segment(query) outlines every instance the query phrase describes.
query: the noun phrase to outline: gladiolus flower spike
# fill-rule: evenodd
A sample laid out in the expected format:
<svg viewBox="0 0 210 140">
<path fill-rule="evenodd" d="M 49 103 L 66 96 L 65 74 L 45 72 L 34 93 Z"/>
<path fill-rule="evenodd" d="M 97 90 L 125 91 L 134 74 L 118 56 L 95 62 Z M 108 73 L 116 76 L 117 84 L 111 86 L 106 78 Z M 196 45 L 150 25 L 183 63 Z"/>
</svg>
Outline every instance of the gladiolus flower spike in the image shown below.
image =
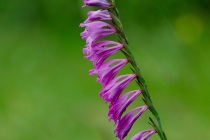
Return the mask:
<svg viewBox="0 0 210 140">
<path fill-rule="evenodd" d="M 154 134 L 157 133 L 161 140 L 167 140 L 166 136 L 162 128 L 159 116 L 154 106 L 149 93 L 144 79 L 130 50 L 127 39 L 123 30 L 118 11 L 115 5 L 114 0 L 84 0 L 84 6 L 94 6 L 100 9 L 96 11 L 91 11 L 87 13 L 88 17 L 84 23 L 80 24 L 80 27 L 85 27 L 85 31 L 81 33 L 82 39 L 86 40 L 86 44 L 83 52 L 86 58 L 93 63 L 94 68 L 89 71 L 90 75 L 96 74 L 98 76 L 96 81 L 102 84 L 102 89 L 100 92 L 100 97 L 106 102 L 110 103 L 108 115 L 109 116 L 109 120 L 113 120 L 116 126 L 114 132 L 119 139 L 119 140 L 123 140 L 127 135 L 135 122 L 147 109 L 150 110 L 153 116 L 156 120 L 156 123 L 150 116 L 149 121 L 153 128 L 152 129 L 144 130 L 140 132 L 131 138 L 131 140 L 146 140 Z M 123 116 L 126 109 L 141 93 L 143 95 L 143 99 L 146 105 L 141 106 L 133 109 Z M 134 78 L 138 85 L 140 89 L 134 90 L 121 95 L 124 90 Z M 131 63 L 133 74 L 126 74 L 118 76 L 117 75 L 119 72 L 127 63 Z M 111 55 L 121 50 L 127 59 L 117 59 L 107 60 Z M 119 38 L 119 42 L 112 41 L 108 40 L 101 40 L 105 37 L 111 35 L 117 33 Z M 112 21 L 108 23 L 107 21 Z"/>
</svg>

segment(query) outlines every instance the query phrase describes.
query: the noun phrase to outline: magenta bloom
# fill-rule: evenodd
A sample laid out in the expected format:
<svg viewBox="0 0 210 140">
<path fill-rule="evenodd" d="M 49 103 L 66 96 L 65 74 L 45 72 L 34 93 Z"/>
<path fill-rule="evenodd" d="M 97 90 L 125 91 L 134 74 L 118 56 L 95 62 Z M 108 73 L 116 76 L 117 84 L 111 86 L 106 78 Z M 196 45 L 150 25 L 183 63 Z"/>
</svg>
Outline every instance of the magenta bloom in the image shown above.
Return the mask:
<svg viewBox="0 0 210 140">
<path fill-rule="evenodd" d="M 117 26 L 110 24 L 115 22 L 110 15 L 109 11 L 112 5 L 109 0 L 84 0 L 85 6 L 93 6 L 101 8 L 100 10 L 88 12 L 88 17 L 86 21 L 79 26 L 81 27 L 85 27 L 85 30 L 80 34 L 83 40 L 86 40 L 86 44 L 83 52 L 86 58 L 93 63 L 93 69 L 89 71 L 90 75 L 97 74 L 97 81 L 102 84 L 102 88 L 99 94 L 102 99 L 106 102 L 110 103 L 108 115 L 109 116 L 109 120 L 113 120 L 116 126 L 114 132 L 119 139 L 123 140 L 127 135 L 134 123 L 148 108 L 148 106 L 143 106 L 136 108 L 132 110 L 122 117 L 123 114 L 129 105 L 141 94 L 141 90 L 133 90 L 124 94 L 123 93 L 124 89 L 137 77 L 136 73 L 119 75 L 119 73 L 124 66 L 131 61 L 129 52 L 127 55 L 125 51 L 127 47 L 118 42 L 107 40 L 103 38 L 116 33 L 119 35 L 119 28 L 114 28 Z M 135 135 L 131 140 L 147 140 L 151 135 L 156 132 L 153 130 L 145 130 Z M 115 53 L 119 51 L 119 50 L 123 51 L 126 55 L 127 59 L 110 59 Z M 110 23 L 106 23 L 107 20 Z"/>
<path fill-rule="evenodd" d="M 100 42 L 95 44 L 96 45 L 88 46 L 89 47 L 88 49 L 86 45 L 86 47 L 89 51 L 89 55 L 84 57 L 88 59 L 88 60 L 93 62 L 95 69 L 99 67 L 106 59 L 116 52 L 122 48 L 123 48 L 122 44 L 116 42 L 110 41 L 104 41 Z M 113 47 L 110 47 L 111 46 Z"/>
<path fill-rule="evenodd" d="M 88 55 L 89 55 L 94 52 L 91 52 L 94 50 L 92 48 L 94 43 L 92 38 L 88 37 L 86 40 L 86 44 L 84 49 L 83 47 L 83 54 Z"/>
<path fill-rule="evenodd" d="M 146 111 L 148 107 L 145 105 L 146 106 L 142 106 L 134 109 L 127 113 L 119 122 L 115 130 L 115 132 L 117 136 L 120 140 L 123 140 L 124 137 L 127 136 L 128 133 L 136 120 Z"/>
<path fill-rule="evenodd" d="M 109 113 L 108 114 L 110 118 L 110 120 L 114 120 L 115 124 L 117 124 L 119 122 L 120 118 L 121 117 L 123 113 L 126 109 L 138 96 L 141 92 L 141 90 L 135 90 L 130 92 L 129 92 L 125 94 L 118 98 L 116 102 L 115 103 L 110 105 L 109 109 Z"/>
<path fill-rule="evenodd" d="M 110 102 L 112 105 L 120 95 L 125 88 L 136 76 L 136 74 L 128 74 L 126 75 L 119 76 L 115 78 L 111 81 L 104 87 L 102 89 L 100 93 L 100 95 L 106 102 Z"/>
<path fill-rule="evenodd" d="M 92 11 L 88 12 L 88 17 L 86 21 L 83 23 L 87 23 L 92 22 L 98 20 L 111 20 L 111 17 L 108 11 L 109 10 L 98 10 L 96 11 Z"/>
<path fill-rule="evenodd" d="M 109 0 L 84 0 L 85 7 L 86 6 L 93 6 L 98 7 L 104 9 L 109 8 L 111 6 L 111 2 L 110 4 Z"/>
<path fill-rule="evenodd" d="M 116 32 L 116 29 L 111 25 L 105 22 L 101 21 L 94 21 L 96 22 L 84 23 L 80 24 L 80 27 L 86 27 L 85 31 L 81 33 L 81 35 L 84 40 L 88 40 L 86 39 L 91 38 L 93 41 L 94 42 L 99 39 L 107 36 L 112 34 Z"/>
<path fill-rule="evenodd" d="M 153 129 L 149 129 L 151 130 L 145 130 L 137 134 L 130 139 L 133 140 L 146 140 L 150 137 L 155 133 L 157 132 Z M 146 135 L 145 136 L 145 134 L 146 134 Z"/>
<path fill-rule="evenodd" d="M 105 87 L 116 75 L 128 61 L 126 60 L 128 59 L 113 59 L 115 60 L 110 60 L 104 63 L 98 68 L 96 68 L 92 70 L 90 70 L 90 75 L 94 74 L 98 74 L 98 76 L 97 81 L 101 83 L 102 83 L 103 87 Z"/>
</svg>

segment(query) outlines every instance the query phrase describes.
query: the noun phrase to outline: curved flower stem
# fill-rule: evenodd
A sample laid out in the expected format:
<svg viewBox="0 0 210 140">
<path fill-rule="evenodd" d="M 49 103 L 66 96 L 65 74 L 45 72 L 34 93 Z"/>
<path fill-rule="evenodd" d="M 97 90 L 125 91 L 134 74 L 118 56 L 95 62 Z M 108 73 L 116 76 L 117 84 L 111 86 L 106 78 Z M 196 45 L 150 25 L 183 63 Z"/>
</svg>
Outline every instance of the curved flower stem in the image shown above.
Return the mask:
<svg viewBox="0 0 210 140">
<path fill-rule="evenodd" d="M 119 13 L 113 2 L 112 4 L 112 8 L 108 9 L 112 17 L 112 21 L 114 25 L 117 30 L 118 38 L 119 36 L 119 41 L 123 44 L 124 48 L 121 50 L 127 58 L 130 63 L 133 67 L 132 71 L 137 74 L 137 78 L 136 76 L 137 81 L 136 81 L 142 91 L 142 93 L 144 97 L 143 99 L 145 103 L 149 108 L 155 118 L 158 125 L 156 125 L 154 121 L 150 118 L 151 124 L 155 129 L 161 139 L 162 140 L 167 140 L 165 133 L 163 132 L 161 123 L 159 115 L 153 104 L 152 100 L 151 100 L 149 92 L 145 81 L 137 64 L 129 46 L 129 44 L 127 38 L 125 34 L 120 20 Z"/>
</svg>

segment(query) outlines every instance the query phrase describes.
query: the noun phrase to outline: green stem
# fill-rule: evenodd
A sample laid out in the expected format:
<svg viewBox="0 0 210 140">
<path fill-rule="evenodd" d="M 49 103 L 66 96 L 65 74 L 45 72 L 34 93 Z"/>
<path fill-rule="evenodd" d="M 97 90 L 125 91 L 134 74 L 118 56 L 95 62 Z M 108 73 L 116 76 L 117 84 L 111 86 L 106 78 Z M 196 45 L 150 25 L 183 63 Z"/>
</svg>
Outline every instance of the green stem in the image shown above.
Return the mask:
<svg viewBox="0 0 210 140">
<path fill-rule="evenodd" d="M 124 48 L 123 47 L 122 51 L 125 55 L 132 66 L 133 66 L 134 70 L 134 71 L 137 75 L 137 83 L 142 91 L 142 93 L 144 97 L 144 99 L 143 99 L 146 104 L 147 106 L 148 104 L 149 109 L 152 113 L 155 118 L 158 125 L 157 126 L 151 118 L 150 118 L 156 131 L 161 139 L 162 140 L 167 140 L 167 139 L 163 131 L 161 123 L 160 118 L 157 111 L 154 106 L 149 93 L 146 83 L 143 77 L 134 57 L 128 44 L 129 44 L 126 36 L 123 29 L 122 24 L 120 20 L 119 13 L 115 5 L 113 3 L 113 6 L 109 11 L 111 14 L 113 20 L 112 21 L 118 32 L 117 32 L 119 39 L 119 41 L 123 44 Z"/>
</svg>

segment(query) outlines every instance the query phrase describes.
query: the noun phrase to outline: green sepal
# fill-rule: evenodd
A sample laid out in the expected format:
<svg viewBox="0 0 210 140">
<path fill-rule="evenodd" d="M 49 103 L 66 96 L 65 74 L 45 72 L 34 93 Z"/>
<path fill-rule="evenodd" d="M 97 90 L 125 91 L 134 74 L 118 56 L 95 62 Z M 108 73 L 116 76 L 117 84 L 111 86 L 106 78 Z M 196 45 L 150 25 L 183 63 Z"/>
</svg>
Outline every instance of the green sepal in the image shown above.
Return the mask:
<svg viewBox="0 0 210 140">
<path fill-rule="evenodd" d="M 131 71 L 134 73 L 136 73 L 136 71 L 132 68 L 130 66 Z"/>
<path fill-rule="evenodd" d="M 130 56 L 127 52 L 122 49 L 121 50 L 128 60 L 130 63 Z"/>
<path fill-rule="evenodd" d="M 150 116 L 149 119 L 151 121 L 152 125 L 158 134 L 160 136 L 162 140 L 163 139 L 163 137 L 162 137 L 162 130 L 160 130 Z M 166 139 L 164 139 L 164 140 L 166 140 Z M 163 133 L 164 136 L 164 133 Z M 149 123 L 149 124 L 151 124 Z M 164 138 L 165 138 L 165 137 Z"/>
<path fill-rule="evenodd" d="M 167 138 L 165 132 L 163 132 L 164 139 L 167 140 Z"/>
<path fill-rule="evenodd" d="M 152 119 L 151 117 L 149 117 L 150 122 L 148 123 L 153 126 L 156 131 L 156 132 L 159 131 L 157 125 L 155 123 Z M 150 123 L 151 122 L 151 123 Z"/>
<path fill-rule="evenodd" d="M 112 3 L 115 4 L 115 0 L 111 0 Z"/>
<path fill-rule="evenodd" d="M 111 14 L 110 14 L 113 21 L 115 25 L 121 29 L 123 27 L 121 22 L 119 18 L 114 14 L 111 12 Z"/>
</svg>

